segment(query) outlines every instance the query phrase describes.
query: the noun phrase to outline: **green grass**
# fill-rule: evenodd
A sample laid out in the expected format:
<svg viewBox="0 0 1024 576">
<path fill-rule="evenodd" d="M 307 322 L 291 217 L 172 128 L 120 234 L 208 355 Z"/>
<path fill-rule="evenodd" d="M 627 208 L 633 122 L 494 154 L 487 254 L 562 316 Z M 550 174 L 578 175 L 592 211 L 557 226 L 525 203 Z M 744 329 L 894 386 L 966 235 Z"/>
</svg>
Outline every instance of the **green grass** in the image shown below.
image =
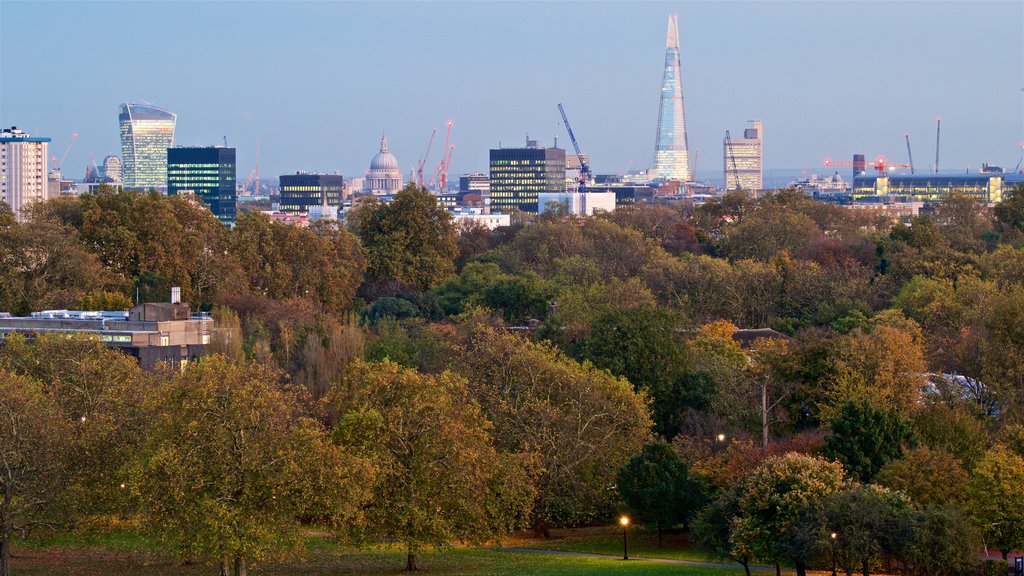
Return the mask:
<svg viewBox="0 0 1024 576">
<path fill-rule="evenodd" d="M 135 533 L 114 533 L 101 535 L 73 536 L 56 536 L 14 543 L 12 565 L 14 575 L 29 576 L 64 574 L 70 576 L 125 576 L 141 574 L 148 576 L 191 576 L 216 574 L 216 567 L 206 564 L 184 565 L 155 553 L 153 544 Z M 738 576 L 742 570 L 610 559 L 463 548 L 421 554 L 421 563 L 428 573 L 455 576 L 505 576 L 522 575 L 555 576 L 670 574 L 685 576 Z M 307 547 L 308 553 L 304 560 L 284 563 L 260 564 L 250 570 L 251 575 L 312 576 L 399 574 L 405 563 L 405 556 L 397 546 L 377 546 L 372 549 L 356 550 L 340 546 L 326 536 L 310 536 Z M 612 550 L 612 534 L 597 530 L 592 551 L 619 554 L 622 548 Z M 585 530 L 571 532 L 559 542 L 564 545 L 584 549 L 587 534 Z M 502 543 L 511 546 L 523 546 L 535 540 L 519 539 Z"/>
<path fill-rule="evenodd" d="M 621 555 L 623 551 L 622 530 L 618 526 L 565 529 L 555 529 L 551 531 L 551 538 L 546 539 L 522 536 L 503 542 L 506 546 L 584 552 Z M 658 547 L 657 534 L 639 527 L 630 527 L 627 532 L 630 555 L 653 558 L 659 558 L 713 562 L 717 560 L 705 550 L 695 546 L 683 535 L 677 532 L 666 532 L 663 536 L 662 548 Z"/>
</svg>

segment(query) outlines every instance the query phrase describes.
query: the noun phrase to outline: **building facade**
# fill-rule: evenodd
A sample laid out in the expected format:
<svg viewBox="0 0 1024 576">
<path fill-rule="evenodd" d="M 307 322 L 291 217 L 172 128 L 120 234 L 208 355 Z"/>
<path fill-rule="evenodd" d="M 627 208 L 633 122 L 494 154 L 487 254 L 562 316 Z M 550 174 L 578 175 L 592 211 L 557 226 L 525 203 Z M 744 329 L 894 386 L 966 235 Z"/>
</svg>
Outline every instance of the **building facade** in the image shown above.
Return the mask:
<svg viewBox="0 0 1024 576">
<path fill-rule="evenodd" d="M 233 148 L 219 147 L 175 147 L 166 149 L 167 194 L 171 195 L 192 194 L 210 208 L 211 212 L 223 223 L 230 225 L 234 224 L 236 213 L 236 152 Z"/>
<path fill-rule="evenodd" d="M 550 193 L 540 193 L 538 201 L 539 213 L 544 213 L 557 206 L 566 210 L 568 214 L 590 216 L 597 212 L 613 212 L 616 207 L 616 193 L 610 191 L 588 192 L 574 192 Z"/>
<path fill-rule="evenodd" d="M 16 127 L 0 131 L 0 199 L 9 205 L 18 221 L 23 221 L 24 217 L 23 209 L 34 202 L 47 200 L 48 194 L 48 146 L 51 138 L 32 137 Z"/>
<path fill-rule="evenodd" d="M 101 178 L 108 178 L 111 183 L 122 183 L 122 177 L 121 158 L 112 154 L 105 157 L 100 167 L 100 174 Z"/>
<path fill-rule="evenodd" d="M 566 155 L 564 149 L 540 147 L 536 141 L 527 140 L 527 146 L 523 148 L 503 148 L 490 150 L 490 166 L 489 189 L 490 204 L 493 210 L 504 212 L 513 207 L 528 212 L 538 212 L 538 195 L 542 193 L 561 193 L 565 191 Z"/>
<path fill-rule="evenodd" d="M 661 89 L 656 141 L 654 175 L 655 179 L 688 181 L 692 179 L 689 160 L 681 74 L 681 65 L 678 32 L 678 20 L 675 14 L 669 16 L 663 79 Z"/>
<path fill-rule="evenodd" d="M 365 194 L 380 195 L 394 195 L 403 188 L 403 180 L 398 162 L 394 156 L 389 153 L 386 135 L 382 137 L 380 151 L 373 158 L 365 177 L 363 190 Z"/>
<path fill-rule="evenodd" d="M 865 174 L 854 178 L 852 196 L 856 199 L 873 196 L 884 196 L 904 198 L 908 201 L 938 202 L 953 194 L 965 195 L 981 202 L 992 203 L 1001 203 L 1004 189 L 1004 174 L 943 174 L 891 175 L 881 176 Z"/>
<path fill-rule="evenodd" d="M 281 212 L 289 214 L 307 214 L 312 207 L 323 206 L 326 197 L 326 206 L 336 208 L 342 206 L 344 195 L 344 180 L 342 175 L 298 172 L 296 174 L 279 176 L 280 203 L 278 208 Z"/>
<path fill-rule="evenodd" d="M 723 141 L 723 160 L 724 190 L 736 190 L 757 191 L 763 189 L 763 140 L 762 123 L 758 121 L 748 121 L 748 126 L 744 132 L 744 137 L 740 139 L 726 137 Z"/>
<path fill-rule="evenodd" d="M 151 188 L 163 191 L 167 180 L 167 149 L 173 145 L 176 115 L 160 108 L 148 104 L 124 103 L 121 107 L 119 118 L 122 156 L 122 182 L 125 188 L 147 190 Z"/>
</svg>

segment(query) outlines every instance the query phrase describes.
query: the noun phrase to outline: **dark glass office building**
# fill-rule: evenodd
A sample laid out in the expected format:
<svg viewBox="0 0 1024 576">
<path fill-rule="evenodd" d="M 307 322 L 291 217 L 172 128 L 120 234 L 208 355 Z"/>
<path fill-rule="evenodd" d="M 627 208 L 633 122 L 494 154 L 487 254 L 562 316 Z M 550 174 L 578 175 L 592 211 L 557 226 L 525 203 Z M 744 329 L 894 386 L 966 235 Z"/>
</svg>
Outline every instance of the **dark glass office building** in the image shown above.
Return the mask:
<svg viewBox="0 0 1024 576">
<path fill-rule="evenodd" d="M 193 194 L 204 203 L 221 222 L 230 225 L 234 224 L 236 213 L 236 152 L 234 148 L 220 147 L 175 147 L 167 149 L 167 190 L 169 195 L 184 194 Z"/>
<path fill-rule="evenodd" d="M 326 194 L 327 206 L 338 207 L 342 205 L 344 184 L 342 175 L 332 174 L 304 173 L 300 172 L 292 175 L 279 175 L 280 200 L 279 207 L 280 212 L 292 214 L 303 214 L 308 212 L 310 206 L 321 206 Z"/>
<path fill-rule="evenodd" d="M 506 212 L 511 206 L 527 212 L 538 212 L 538 194 L 544 192 L 560 193 L 566 190 L 566 169 L 565 150 L 556 148 L 545 148 L 538 146 L 535 141 L 528 141 L 526 148 L 490 149 L 490 201 L 492 209 Z"/>
</svg>

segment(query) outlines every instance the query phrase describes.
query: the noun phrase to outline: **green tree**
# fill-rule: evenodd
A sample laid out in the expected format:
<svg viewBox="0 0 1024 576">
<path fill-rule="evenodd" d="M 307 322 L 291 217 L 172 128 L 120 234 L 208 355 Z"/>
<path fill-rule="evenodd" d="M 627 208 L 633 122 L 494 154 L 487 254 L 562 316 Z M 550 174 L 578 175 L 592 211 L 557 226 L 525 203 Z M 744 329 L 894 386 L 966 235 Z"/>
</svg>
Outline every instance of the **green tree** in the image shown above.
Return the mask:
<svg viewBox="0 0 1024 576">
<path fill-rule="evenodd" d="M 899 494 L 874 485 L 850 486 L 848 488 L 828 495 L 819 502 L 818 506 L 828 540 L 828 546 L 839 566 L 850 576 L 859 569 L 862 576 L 869 576 L 872 566 L 876 564 L 884 548 L 888 532 L 897 517 L 907 506 L 905 499 Z"/>
<path fill-rule="evenodd" d="M 837 463 L 820 458 L 794 453 L 789 453 L 782 456 L 769 458 L 745 479 L 739 500 L 737 521 L 743 529 L 737 532 L 735 527 L 731 537 L 734 548 L 748 548 L 754 557 L 778 564 L 785 556 L 778 537 L 794 525 L 807 508 L 814 506 L 825 496 L 842 490 L 845 485 L 842 467 Z M 807 567 L 798 562 L 796 566 L 799 572 Z"/>
<path fill-rule="evenodd" d="M 656 525 L 659 549 L 662 544 L 663 529 L 687 522 L 702 503 L 703 497 L 701 484 L 689 477 L 687 466 L 668 443 L 660 441 L 645 446 L 640 454 L 635 455 L 619 470 L 616 484 L 619 494 L 630 510 L 646 523 Z"/>
<path fill-rule="evenodd" d="M 502 330 L 477 324 L 471 330 L 467 344 L 456 364 L 456 369 L 468 379 L 471 393 L 493 424 L 495 441 L 502 450 L 515 453 L 536 453 L 540 455 L 542 472 L 537 481 L 538 494 L 533 512 L 534 528 L 545 534 L 549 525 L 590 521 L 614 504 L 614 493 L 608 490 L 622 465 L 652 439 L 647 395 L 636 392 L 626 380 L 615 377 L 587 362 L 580 364 L 560 353 L 549 344 L 532 342 Z"/>
<path fill-rule="evenodd" d="M 354 210 L 350 218 L 350 227 L 359 238 L 369 254 L 368 280 L 379 294 L 393 294 L 408 288 L 424 291 L 437 285 L 454 272 L 454 261 L 458 255 L 458 233 L 447 211 L 424 189 L 411 182 L 395 196 L 393 202 L 385 204 L 367 200 Z"/>
<path fill-rule="evenodd" d="M 996 218 L 1003 225 L 1024 233 L 1024 185 L 1019 185 L 1014 188 L 1004 191 L 1002 202 L 996 205 L 994 212 Z"/>
<path fill-rule="evenodd" d="M 881 468 L 887 463 L 900 457 L 905 447 L 912 446 L 916 441 L 909 423 L 893 411 L 874 407 L 866 401 L 844 403 L 831 425 L 831 431 L 825 440 L 824 454 L 828 457 L 840 462 L 848 472 L 865 482 L 872 480 Z"/>
<path fill-rule="evenodd" d="M 981 527 L 986 541 L 1001 552 L 1003 559 L 1006 560 L 1010 551 L 1024 547 L 1024 473 L 1024 459 L 1001 445 L 997 445 L 986 452 L 973 471 L 969 486 L 971 512 Z"/>
<path fill-rule="evenodd" d="M 364 509 L 369 530 L 378 535 L 398 539 L 407 549 L 407 571 L 418 570 L 418 555 L 425 546 L 445 547 L 457 540 L 480 544 L 506 532 L 527 516 L 533 495 L 528 458 L 496 451 L 488 430 L 488 422 L 469 394 L 464 378 L 449 372 L 430 377 L 387 361 L 380 363 L 356 362 L 351 366 L 343 387 L 337 387 L 327 400 L 340 418 L 334 432 L 336 443 L 373 462 L 378 472 L 373 497 Z"/>
<path fill-rule="evenodd" d="M 0 469 L 0 576 L 10 575 L 11 540 L 15 535 L 39 526 L 54 526 L 61 523 L 60 516 L 65 510 L 62 499 L 66 497 L 68 484 L 73 478 L 73 457 L 75 449 L 73 422 L 66 417 L 52 397 L 48 396 L 37 382 L 13 374 L 0 368 L 0 461 L 3 465 Z"/>
<path fill-rule="evenodd" d="M 314 519 L 331 526 L 348 527 L 359 520 L 358 508 L 367 498 L 365 491 L 372 475 L 367 462 L 331 443 L 328 430 L 319 422 L 303 417 L 297 392 L 278 383 L 280 375 L 263 365 L 232 363 L 221 356 L 209 356 L 194 364 L 160 388 L 153 397 L 156 417 L 151 425 L 137 480 L 145 524 L 169 550 L 189 559 L 208 558 L 219 562 L 222 574 L 245 576 L 250 562 L 274 559 L 302 551 L 304 541 L 298 518 Z"/>
</svg>

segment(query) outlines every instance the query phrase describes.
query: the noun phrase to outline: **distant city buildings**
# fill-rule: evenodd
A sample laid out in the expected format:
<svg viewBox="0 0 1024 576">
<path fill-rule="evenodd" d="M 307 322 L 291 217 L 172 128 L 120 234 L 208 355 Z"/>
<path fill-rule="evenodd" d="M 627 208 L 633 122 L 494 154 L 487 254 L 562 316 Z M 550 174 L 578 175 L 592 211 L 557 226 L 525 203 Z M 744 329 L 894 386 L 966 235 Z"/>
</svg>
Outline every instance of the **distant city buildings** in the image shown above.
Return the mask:
<svg viewBox="0 0 1024 576">
<path fill-rule="evenodd" d="M 763 178 L 762 123 L 758 121 L 749 121 L 744 133 L 744 137 L 740 139 L 728 137 L 723 141 L 723 167 L 725 190 L 738 190 L 757 191 L 763 189 Z"/>
<path fill-rule="evenodd" d="M 230 225 L 234 223 L 236 214 L 236 150 L 232 148 L 217 146 L 215 147 L 176 147 L 166 149 L 167 194 L 171 195 L 192 194 L 204 203 L 221 222 Z"/>
<path fill-rule="evenodd" d="M 380 151 L 373 158 L 364 180 L 363 193 L 380 196 L 395 194 L 403 188 L 403 178 L 396 158 L 389 153 L 386 136 L 382 136 Z"/>
<path fill-rule="evenodd" d="M 121 107 L 119 118 L 122 155 L 122 179 L 124 187 L 132 189 L 154 189 L 163 190 L 166 185 L 167 175 L 167 149 L 173 145 L 176 115 L 160 108 L 148 104 L 124 103 Z"/>
<path fill-rule="evenodd" d="M 669 15 L 665 60 L 661 90 L 656 140 L 654 175 L 655 179 L 688 181 L 692 179 L 690 167 L 683 98 L 677 15 Z"/>
<path fill-rule="evenodd" d="M 970 197 L 981 202 L 992 203 L 1001 202 L 1005 186 L 1005 175 L 1000 173 L 977 173 L 969 174 L 862 175 L 854 178 L 852 195 L 855 200 L 873 196 L 899 198 L 903 198 L 910 201 L 941 201 L 954 194 Z"/>
<path fill-rule="evenodd" d="M 280 194 L 279 211 L 288 214 L 309 214 L 311 207 L 322 207 L 326 198 L 326 206 L 337 208 L 342 206 L 344 195 L 344 178 L 338 174 L 327 174 L 298 172 L 294 174 L 279 176 L 279 186 Z"/>
<path fill-rule="evenodd" d="M 572 215 L 583 215 L 590 216 L 597 212 L 613 212 L 616 207 L 616 193 L 611 191 L 591 192 L 584 192 L 566 191 L 559 193 L 541 193 L 538 198 L 539 213 L 547 212 L 553 208 L 560 207 Z"/>
<path fill-rule="evenodd" d="M 122 166 L 120 157 L 112 154 L 105 157 L 99 168 L 101 179 L 108 178 L 111 183 L 122 183 Z"/>
<path fill-rule="evenodd" d="M 545 148 L 539 145 L 536 140 L 528 140 L 525 148 L 502 148 L 490 150 L 490 169 L 489 188 L 490 204 L 493 210 L 505 212 L 514 207 L 526 212 L 538 212 L 538 195 L 542 193 L 560 193 L 565 191 L 566 157 L 565 150 L 557 148 Z"/>
<path fill-rule="evenodd" d="M 18 221 L 23 221 L 25 216 L 23 210 L 34 202 L 47 200 L 48 194 L 48 146 L 51 138 L 34 137 L 14 127 L 0 131 L 0 199 L 9 205 Z"/>
<path fill-rule="evenodd" d="M 472 173 L 459 176 L 459 193 L 477 193 L 482 196 L 486 196 L 490 189 L 490 180 L 488 176 L 480 173 Z"/>
</svg>

